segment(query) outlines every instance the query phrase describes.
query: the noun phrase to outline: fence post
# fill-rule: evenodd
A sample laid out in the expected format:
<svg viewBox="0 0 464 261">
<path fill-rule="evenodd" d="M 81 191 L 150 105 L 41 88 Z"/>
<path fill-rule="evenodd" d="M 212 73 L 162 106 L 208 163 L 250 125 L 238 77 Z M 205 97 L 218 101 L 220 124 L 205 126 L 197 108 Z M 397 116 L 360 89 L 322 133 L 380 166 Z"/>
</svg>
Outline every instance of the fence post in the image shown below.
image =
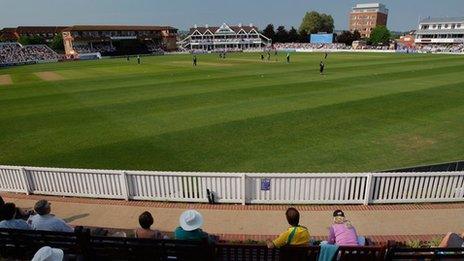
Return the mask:
<svg viewBox="0 0 464 261">
<path fill-rule="evenodd" d="M 122 171 L 120 175 L 120 180 L 122 191 L 123 196 L 126 201 L 130 200 L 129 199 L 129 189 L 127 175 L 126 171 Z"/>
<path fill-rule="evenodd" d="M 242 205 L 246 205 L 246 174 L 244 173 L 242 173 L 241 180 L 241 184 L 242 184 L 241 188 L 242 188 L 241 194 L 242 200 Z"/>
<path fill-rule="evenodd" d="M 369 205 L 370 202 L 372 198 L 372 185 L 373 175 L 374 174 L 370 173 L 368 174 L 367 175 L 367 179 L 365 191 L 364 205 Z"/>
<path fill-rule="evenodd" d="M 20 170 L 22 178 L 23 187 L 25 191 L 26 195 L 30 195 L 30 192 L 31 188 L 29 182 L 27 171 L 25 168 L 21 168 Z"/>
</svg>

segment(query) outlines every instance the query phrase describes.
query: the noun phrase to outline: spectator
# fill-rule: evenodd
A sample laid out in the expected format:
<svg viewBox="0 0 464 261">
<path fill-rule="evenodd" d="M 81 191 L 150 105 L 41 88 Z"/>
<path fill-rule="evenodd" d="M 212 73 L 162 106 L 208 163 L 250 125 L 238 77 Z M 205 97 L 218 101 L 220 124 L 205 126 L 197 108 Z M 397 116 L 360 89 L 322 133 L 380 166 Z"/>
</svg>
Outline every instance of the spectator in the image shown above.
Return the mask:
<svg viewBox="0 0 464 261">
<path fill-rule="evenodd" d="M 464 247 L 464 233 L 460 235 L 453 233 L 450 232 L 444 237 L 439 246 L 439 247 L 444 248 L 459 248 Z"/>
<path fill-rule="evenodd" d="M 151 213 L 146 211 L 142 213 L 139 217 L 139 223 L 141 227 L 135 230 L 135 235 L 137 238 L 156 239 L 162 239 L 163 235 L 157 230 L 152 230 L 151 228 L 152 224 L 153 226 L 154 220 L 151 214 Z"/>
<path fill-rule="evenodd" d="M 48 246 L 44 246 L 37 251 L 32 260 L 33 261 L 62 261 L 64 257 L 64 253 L 62 249 L 52 248 Z"/>
<path fill-rule="evenodd" d="M 27 224 L 27 222 L 21 219 L 16 219 L 17 208 L 16 207 L 14 203 L 6 203 L 2 205 L 1 211 L 2 221 L 0 221 L 0 228 L 14 229 L 18 229 L 29 230 L 32 228 Z"/>
<path fill-rule="evenodd" d="M 32 213 L 33 215 L 33 210 L 26 210 L 18 208 L 16 208 L 16 211 L 15 218 L 20 219 L 22 219 L 27 220 Z M 0 195 L 0 221 L 2 221 L 4 219 L 2 215 L 1 214 L 1 210 L 5 203 L 2 197 Z"/>
<path fill-rule="evenodd" d="M 289 228 L 278 237 L 272 241 L 267 241 L 268 248 L 279 248 L 288 245 L 296 246 L 305 245 L 309 244 L 309 236 L 310 238 L 309 232 L 307 228 L 299 225 L 300 214 L 297 209 L 293 208 L 289 208 L 286 212 L 286 218 L 288 222 L 291 227 Z"/>
<path fill-rule="evenodd" d="M 3 215 L 1 214 L 2 210 L 3 207 L 5 203 L 2 197 L 0 195 L 0 221 L 4 220 L 3 219 Z"/>
<path fill-rule="evenodd" d="M 327 243 L 330 244 L 335 244 L 341 246 L 356 246 L 360 245 L 358 242 L 358 237 L 355 229 L 350 222 L 346 220 L 344 212 L 340 210 L 336 210 L 333 214 L 333 223 L 329 229 L 329 235 Z M 363 241 L 361 245 L 364 245 Z"/>
<path fill-rule="evenodd" d="M 32 216 L 28 220 L 28 224 L 35 230 L 51 231 L 62 232 L 72 232 L 75 230 L 67 224 L 63 220 L 58 218 L 51 214 L 51 204 L 46 200 L 40 200 L 35 204 L 34 209 L 37 214 Z"/>
<path fill-rule="evenodd" d="M 212 238 L 205 232 L 200 229 L 203 224 L 203 217 L 198 211 L 194 210 L 187 210 L 181 214 L 179 221 L 181 226 L 175 229 L 174 234 L 175 239 L 182 240 L 200 240 L 200 241 L 204 240 L 210 242 L 208 243 L 213 243 Z"/>
</svg>

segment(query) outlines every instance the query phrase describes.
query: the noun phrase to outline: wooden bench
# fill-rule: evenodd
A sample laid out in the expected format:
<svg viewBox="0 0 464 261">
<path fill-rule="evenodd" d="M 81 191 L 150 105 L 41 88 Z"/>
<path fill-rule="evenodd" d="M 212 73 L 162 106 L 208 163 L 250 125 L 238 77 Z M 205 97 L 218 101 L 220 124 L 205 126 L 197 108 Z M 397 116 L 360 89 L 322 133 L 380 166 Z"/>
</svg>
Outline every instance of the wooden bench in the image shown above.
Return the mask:
<svg viewBox="0 0 464 261">
<path fill-rule="evenodd" d="M 110 237 L 97 237 L 91 236 L 89 242 L 87 259 L 96 260 L 154 260 L 158 261 L 171 260 L 183 261 L 192 260 L 212 260 L 213 248 L 206 243 L 208 242 L 194 241 L 168 240 L 157 240 L 132 238 Z"/>
<path fill-rule="evenodd" d="M 387 260 L 460 260 L 464 260 L 464 248 L 413 248 L 395 247 L 391 247 L 388 252 Z"/>
<path fill-rule="evenodd" d="M 320 246 L 286 247 L 279 249 L 269 249 L 264 245 L 230 244 L 220 243 L 213 245 L 209 245 L 205 242 L 170 240 L 156 240 L 129 238 L 113 237 L 91 236 L 89 230 L 77 228 L 74 233 L 64 233 L 58 232 L 0 229 L 0 255 L 7 259 L 30 260 L 36 251 L 44 246 L 48 246 L 62 249 L 69 260 L 77 259 L 84 260 L 128 260 L 185 261 L 189 260 L 220 261 L 300 261 L 317 260 L 320 253 Z M 414 249 L 401 247 L 389 244 L 390 248 L 373 246 L 361 247 L 340 247 L 336 256 L 336 260 L 343 261 L 419 260 L 464 260 L 464 248 L 422 248 Z"/>
<path fill-rule="evenodd" d="M 215 251 L 216 261 L 243 261 L 247 260 L 268 261 L 294 260 L 296 261 L 317 260 L 320 252 L 320 246 L 296 247 L 286 247 L 279 249 L 269 249 L 263 245 L 224 244 L 217 244 L 215 247 Z M 343 261 L 376 261 L 385 260 L 386 251 L 387 247 L 340 247 L 338 251 L 337 259 Z"/>
<path fill-rule="evenodd" d="M 22 230 L 8 229 L 0 229 L 0 256 L 16 259 L 28 259 L 30 260 L 39 249 L 44 246 L 48 246 L 61 249 L 70 256 L 77 256 L 82 254 L 80 240 L 80 230 L 76 233 L 53 232 L 45 231 Z"/>
</svg>

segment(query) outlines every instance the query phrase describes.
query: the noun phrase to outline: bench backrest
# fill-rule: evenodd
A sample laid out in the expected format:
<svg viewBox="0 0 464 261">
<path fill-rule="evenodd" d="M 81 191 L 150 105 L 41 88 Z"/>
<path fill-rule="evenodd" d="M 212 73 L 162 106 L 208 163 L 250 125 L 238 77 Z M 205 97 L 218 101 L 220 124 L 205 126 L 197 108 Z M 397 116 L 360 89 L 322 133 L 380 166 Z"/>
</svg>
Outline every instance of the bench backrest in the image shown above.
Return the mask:
<svg viewBox="0 0 464 261">
<path fill-rule="evenodd" d="M 182 261 L 186 260 L 237 261 L 247 260 L 266 261 L 282 261 L 289 260 L 296 261 L 317 260 L 320 250 L 319 246 L 291 247 L 286 247 L 279 249 L 269 249 L 264 245 L 228 244 L 221 243 L 214 245 L 209 245 L 205 242 L 195 241 L 165 240 L 158 240 L 112 237 L 91 236 L 88 230 L 77 230 L 73 233 L 6 229 L 0 229 L 0 255 L 7 258 L 30 259 L 38 249 L 44 246 L 48 246 L 62 249 L 68 255 L 82 256 L 87 260 L 137 260 Z M 420 248 L 416 249 L 404 248 L 395 246 L 388 249 L 384 247 L 340 247 L 336 258 L 341 261 L 413 260 L 464 260 L 464 248 Z"/>
<path fill-rule="evenodd" d="M 339 247 L 339 260 L 348 261 L 376 261 L 385 260 L 386 254 L 386 247 L 365 246 L 367 247 Z"/>
<path fill-rule="evenodd" d="M 44 246 L 48 246 L 61 249 L 71 255 L 76 255 L 81 253 L 81 250 L 78 244 L 79 239 L 76 233 L 55 232 L 45 231 L 24 230 L 8 229 L 0 229 L 0 254 L 1 256 L 17 258 L 32 258 L 37 250 Z"/>
<path fill-rule="evenodd" d="M 449 260 L 464 260 L 464 248 L 412 248 L 394 247 L 388 250 L 388 260 Z"/>
<path fill-rule="evenodd" d="M 179 261 L 188 260 L 211 260 L 212 253 L 211 251 L 211 247 L 207 245 L 207 242 L 195 241 L 167 240 L 158 240 L 114 237 L 90 237 L 89 247 L 90 259 L 97 260 L 161 260 L 175 260 Z"/>
<path fill-rule="evenodd" d="M 267 249 L 267 247 L 263 245 L 224 244 L 218 244 L 216 247 L 216 260 L 232 261 L 233 260 L 261 260 L 266 261 L 289 260 L 301 261 L 306 260 L 317 260 L 321 248 L 317 246 L 297 247 L 286 247 L 279 249 Z M 376 261 L 385 260 L 386 251 L 386 247 L 340 247 L 337 256 L 341 261 Z"/>
</svg>

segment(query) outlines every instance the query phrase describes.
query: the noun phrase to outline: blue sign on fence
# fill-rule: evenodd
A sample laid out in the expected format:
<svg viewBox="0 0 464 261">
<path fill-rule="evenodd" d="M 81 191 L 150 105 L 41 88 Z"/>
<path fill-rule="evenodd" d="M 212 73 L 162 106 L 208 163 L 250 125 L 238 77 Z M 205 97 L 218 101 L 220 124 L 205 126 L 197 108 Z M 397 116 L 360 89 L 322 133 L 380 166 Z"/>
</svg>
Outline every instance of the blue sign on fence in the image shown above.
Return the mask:
<svg viewBox="0 0 464 261">
<path fill-rule="evenodd" d="M 261 179 L 261 191 L 270 191 L 271 185 L 271 180 L 269 179 Z"/>
</svg>

